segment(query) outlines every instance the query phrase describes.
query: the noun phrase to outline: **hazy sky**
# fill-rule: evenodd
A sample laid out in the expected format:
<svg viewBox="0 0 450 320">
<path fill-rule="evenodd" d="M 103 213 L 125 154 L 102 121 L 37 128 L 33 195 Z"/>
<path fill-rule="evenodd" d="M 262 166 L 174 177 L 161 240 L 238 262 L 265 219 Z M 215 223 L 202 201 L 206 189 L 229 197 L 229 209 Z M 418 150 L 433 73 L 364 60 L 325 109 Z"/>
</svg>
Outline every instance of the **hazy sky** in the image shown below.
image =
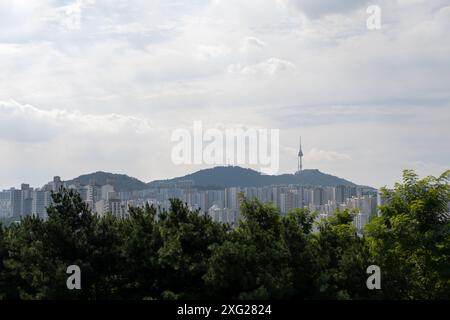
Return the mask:
<svg viewBox="0 0 450 320">
<path fill-rule="evenodd" d="M 313 0 L 137 0 L 133 1 L 103 0 L 58 1 L 54 0 L 0 0 L 0 189 L 26 182 L 38 187 L 56 175 L 66 179 L 97 170 L 125 173 L 145 181 L 177 176 L 198 170 L 203 166 L 175 166 L 171 160 L 171 131 L 177 128 L 191 128 L 194 120 L 201 120 L 208 127 L 280 128 L 281 173 L 295 172 L 298 136 L 303 135 L 304 168 L 314 168 L 360 183 L 377 187 L 398 181 L 404 168 L 414 168 L 420 175 L 439 174 L 450 167 L 450 0 L 323 1 Z M 368 30 L 366 10 L 369 4 L 381 7 L 382 30 Z"/>
</svg>

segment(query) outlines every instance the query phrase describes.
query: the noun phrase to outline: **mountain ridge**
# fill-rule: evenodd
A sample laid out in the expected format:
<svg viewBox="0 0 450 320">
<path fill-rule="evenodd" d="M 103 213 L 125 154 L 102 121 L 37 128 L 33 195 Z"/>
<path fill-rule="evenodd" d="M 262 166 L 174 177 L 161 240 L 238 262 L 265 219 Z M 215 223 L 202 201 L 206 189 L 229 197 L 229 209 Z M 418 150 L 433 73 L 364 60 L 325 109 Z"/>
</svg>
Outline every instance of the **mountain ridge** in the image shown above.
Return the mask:
<svg viewBox="0 0 450 320">
<path fill-rule="evenodd" d="M 297 174 L 266 175 L 252 169 L 235 166 L 218 166 L 213 168 L 203 169 L 183 176 L 162 180 L 156 180 L 146 183 L 136 178 L 123 174 L 117 174 L 101 171 L 81 175 L 78 177 L 64 182 L 68 185 L 73 184 L 80 184 L 85 185 L 91 182 L 102 184 L 112 181 L 117 191 L 138 191 L 158 186 L 164 184 L 169 184 L 188 180 L 192 180 L 195 187 L 202 188 L 209 188 L 246 187 L 258 187 L 270 185 L 285 185 L 294 184 L 306 186 L 335 186 L 339 185 L 358 186 L 358 185 L 350 181 L 330 174 L 324 173 L 316 169 L 306 169 Z"/>
<path fill-rule="evenodd" d="M 147 188 L 147 184 L 134 177 L 131 177 L 125 174 L 117 174 L 108 172 L 100 171 L 95 172 L 81 175 L 65 182 L 68 185 L 73 184 L 77 184 L 86 185 L 93 182 L 103 185 L 109 180 L 113 180 L 116 191 L 129 191 L 142 190 Z"/>
<path fill-rule="evenodd" d="M 307 186 L 333 186 L 340 185 L 357 186 L 357 184 L 342 178 L 337 177 L 329 174 L 323 173 L 317 169 L 307 169 L 298 174 L 265 175 L 255 170 L 236 166 L 221 166 L 217 167 L 204 169 L 198 171 L 184 176 L 171 179 L 161 180 L 156 180 L 148 183 L 148 187 L 163 183 L 174 183 L 178 181 L 189 180 L 193 180 L 195 186 L 236 187 L 258 187 L 268 185 L 284 185 L 295 184 Z"/>
</svg>

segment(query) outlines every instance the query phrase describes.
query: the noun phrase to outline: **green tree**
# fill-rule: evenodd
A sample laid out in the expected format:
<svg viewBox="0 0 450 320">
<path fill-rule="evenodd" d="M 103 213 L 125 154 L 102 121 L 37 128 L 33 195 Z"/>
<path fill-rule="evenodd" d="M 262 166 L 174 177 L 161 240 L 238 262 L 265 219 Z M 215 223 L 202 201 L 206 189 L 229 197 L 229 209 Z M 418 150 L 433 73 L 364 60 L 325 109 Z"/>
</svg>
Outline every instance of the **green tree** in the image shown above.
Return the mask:
<svg viewBox="0 0 450 320">
<path fill-rule="evenodd" d="M 366 285 L 366 280 L 368 276 L 366 273 L 367 267 L 372 264 L 369 252 L 364 238 L 357 235 L 356 228 L 352 223 L 354 215 L 348 210 L 336 211 L 332 217 L 320 221 L 319 226 L 319 231 L 316 235 L 316 254 L 318 261 L 320 273 L 316 285 L 317 291 L 313 298 L 326 299 L 356 299 L 367 298 L 370 293 Z"/>
<path fill-rule="evenodd" d="M 292 298 L 299 299 L 309 298 L 314 295 L 315 289 L 315 282 L 318 276 L 318 268 L 317 251 L 314 245 L 314 236 L 312 232 L 315 219 L 317 215 L 311 213 L 309 209 L 295 209 L 282 218 L 282 234 L 284 243 L 288 251 L 289 257 L 289 264 L 292 274 Z"/>
<path fill-rule="evenodd" d="M 6 280 L 7 282 L 7 278 L 6 271 L 4 265 L 4 261 L 6 260 L 7 256 L 7 249 L 4 237 L 4 229 L 2 224 L 0 222 L 0 300 L 4 299 L 7 295 L 6 291 L 8 290 Z"/>
<path fill-rule="evenodd" d="M 210 297 L 209 292 L 205 289 L 204 276 L 207 270 L 208 266 L 207 262 L 211 254 L 208 248 L 212 245 L 222 243 L 229 228 L 227 225 L 214 222 L 207 214 L 203 214 L 198 211 L 190 211 L 187 205 L 176 199 L 172 199 L 170 210 L 161 212 L 159 216 L 158 229 L 161 245 L 157 253 L 158 258 L 157 285 L 163 298 L 167 297 L 189 299 L 206 298 Z"/>
<path fill-rule="evenodd" d="M 448 181 L 449 182 L 450 170 L 437 177 L 430 176 L 420 180 L 413 171 L 406 170 L 403 174 L 403 184 L 397 183 L 392 191 L 386 188 L 381 191 L 388 202 L 380 208 L 380 217 L 376 218 L 366 226 L 367 237 L 371 251 L 376 263 L 380 266 L 382 274 L 382 289 L 385 298 L 394 299 L 450 299 L 450 217 L 448 211 L 450 197 Z"/>
<path fill-rule="evenodd" d="M 263 299 L 273 298 L 278 299 L 288 297 L 292 291 L 291 270 L 289 266 L 289 253 L 282 236 L 282 226 L 280 214 L 272 204 L 262 204 L 254 199 L 250 200 L 242 199 L 241 211 L 244 218 L 239 224 L 238 228 L 231 231 L 226 241 L 213 246 L 206 281 L 216 296 L 220 298 Z"/>
<path fill-rule="evenodd" d="M 81 263 L 77 258 L 84 248 L 83 238 L 80 231 L 82 227 L 88 225 L 91 219 L 88 215 L 87 207 L 73 191 L 62 191 L 52 195 L 54 203 L 48 210 L 49 218 L 46 222 L 36 217 L 30 216 L 22 218 L 20 224 L 15 224 L 9 227 L 6 234 L 6 238 L 8 249 L 8 257 L 5 261 L 9 276 L 16 284 L 18 297 L 24 299 L 32 299 L 65 298 L 78 297 L 77 292 L 67 290 L 66 283 L 67 276 L 66 271 L 67 266 Z"/>
<path fill-rule="evenodd" d="M 380 215 L 367 224 L 364 235 L 358 235 L 353 224 L 353 215 L 349 210 L 337 211 L 329 218 L 316 222 L 316 216 L 307 209 L 295 209 L 284 216 L 271 204 L 263 204 L 255 199 L 241 199 L 241 211 L 243 218 L 235 228 L 214 221 L 206 214 L 193 210 L 179 200 L 171 200 L 170 210 L 160 210 L 148 205 L 143 208 L 130 208 L 130 217 L 119 218 L 110 214 L 94 215 L 77 192 L 63 189 L 53 195 L 53 204 L 48 210 L 48 219 L 44 220 L 31 216 L 23 217 L 20 222 L 0 227 L 0 299 L 242 299 L 450 299 L 450 261 L 449 170 L 440 176 L 420 179 L 411 171 L 405 171 L 403 183 L 396 184 L 393 190 L 382 190 L 387 203 L 380 207 Z M 72 264 L 80 266 L 82 273 L 82 290 L 68 290 L 66 268 Z M 381 266 L 381 290 L 370 290 L 366 287 L 367 269 L 371 265 Z"/>
<path fill-rule="evenodd" d="M 93 214 L 77 193 L 72 190 L 62 190 L 52 195 L 53 203 L 48 210 L 48 220 L 44 221 L 36 217 L 31 216 L 23 217 L 20 223 L 9 227 L 6 234 L 8 256 L 4 262 L 7 270 L 9 279 L 16 284 L 17 297 L 23 299 L 101 299 L 117 297 L 117 291 L 115 287 L 120 269 L 118 245 L 120 241 L 120 235 L 117 225 L 117 218 L 110 216 L 98 217 Z M 67 290 L 66 281 L 69 275 L 65 272 L 70 265 L 78 265 L 82 271 L 82 290 Z"/>
<path fill-rule="evenodd" d="M 143 208 L 139 208 L 133 207 L 129 208 L 129 217 L 123 221 L 123 229 L 121 233 L 123 237 L 122 252 L 124 259 L 124 265 L 123 276 L 125 282 L 122 289 L 127 299 L 153 299 L 159 296 L 160 291 L 158 285 L 158 272 L 160 271 L 158 265 L 158 250 L 162 246 L 162 242 L 157 223 L 157 208 L 147 205 Z"/>
</svg>

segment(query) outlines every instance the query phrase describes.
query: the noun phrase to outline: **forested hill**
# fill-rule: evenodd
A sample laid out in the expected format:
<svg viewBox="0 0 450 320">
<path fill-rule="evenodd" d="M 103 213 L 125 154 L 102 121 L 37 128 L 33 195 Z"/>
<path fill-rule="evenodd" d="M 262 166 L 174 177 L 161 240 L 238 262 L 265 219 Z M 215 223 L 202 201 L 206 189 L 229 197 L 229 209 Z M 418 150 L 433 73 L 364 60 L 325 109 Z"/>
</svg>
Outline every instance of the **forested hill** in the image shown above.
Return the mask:
<svg viewBox="0 0 450 320">
<path fill-rule="evenodd" d="M 285 185 L 294 184 L 308 186 L 331 186 L 342 185 L 355 186 L 356 184 L 347 180 L 328 174 L 323 173 L 316 169 L 310 169 L 304 170 L 299 174 L 267 175 L 262 174 L 254 170 L 235 166 L 223 166 L 209 169 L 201 170 L 185 176 L 167 180 L 161 180 L 150 182 L 148 186 L 154 186 L 163 183 L 174 183 L 178 181 L 190 180 L 194 181 L 195 186 L 204 186 L 231 187 L 236 186 L 245 187 L 275 185 Z"/>
<path fill-rule="evenodd" d="M 82 175 L 72 180 L 66 181 L 66 185 L 78 183 L 82 185 L 86 185 L 94 181 L 96 184 L 103 185 L 110 181 L 114 186 L 116 191 L 129 191 L 142 190 L 147 188 L 147 184 L 135 178 L 122 174 L 115 174 L 106 172 L 98 171 L 98 172 Z"/>
<path fill-rule="evenodd" d="M 164 184 L 172 184 L 182 181 L 191 180 L 196 187 L 224 188 L 229 187 L 257 187 L 273 185 L 287 185 L 291 184 L 307 186 L 335 186 L 339 185 L 356 186 L 356 184 L 348 180 L 324 173 L 316 169 L 307 169 L 298 174 L 266 175 L 254 170 L 235 166 L 222 166 L 209 169 L 205 169 L 180 177 L 164 180 L 158 180 L 146 183 L 128 175 L 120 174 L 115 174 L 101 171 L 80 176 L 71 180 L 66 181 L 66 185 L 78 183 L 82 185 L 86 185 L 92 182 L 102 185 L 110 181 L 114 186 L 117 191 L 133 191 L 160 186 Z"/>
</svg>

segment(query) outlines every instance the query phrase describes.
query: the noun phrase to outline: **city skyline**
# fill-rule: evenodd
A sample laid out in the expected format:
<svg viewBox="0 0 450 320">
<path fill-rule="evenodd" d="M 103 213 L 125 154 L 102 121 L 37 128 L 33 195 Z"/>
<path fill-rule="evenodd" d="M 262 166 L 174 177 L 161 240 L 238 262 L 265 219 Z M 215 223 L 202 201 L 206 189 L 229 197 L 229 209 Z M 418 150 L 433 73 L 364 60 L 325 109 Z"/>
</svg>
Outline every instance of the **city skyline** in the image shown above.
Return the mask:
<svg viewBox="0 0 450 320">
<path fill-rule="evenodd" d="M 148 185 L 146 189 L 119 191 L 116 187 L 115 181 L 107 178 L 103 183 L 92 179 L 85 183 L 78 181 L 63 181 L 59 176 L 55 176 L 52 180 L 40 188 L 34 188 L 27 184 L 22 184 L 20 189 L 12 189 L 0 191 L 0 219 L 15 220 L 32 215 L 44 220 L 48 219 L 47 209 L 51 207 L 53 203 L 52 193 L 62 191 L 61 188 L 75 191 L 94 214 L 103 216 L 109 213 L 119 218 L 129 218 L 130 208 L 144 208 L 149 204 L 160 210 L 171 210 L 171 199 L 178 199 L 184 202 L 190 210 L 197 210 L 208 215 L 216 222 L 227 223 L 235 227 L 241 218 L 240 194 L 249 199 L 256 199 L 264 203 L 271 203 L 284 216 L 296 208 L 307 208 L 313 212 L 317 212 L 317 221 L 334 216 L 336 210 L 343 211 L 347 209 L 356 211 L 353 222 L 359 232 L 362 232 L 364 225 L 377 214 L 377 205 L 383 204 L 383 198 L 378 191 L 364 186 L 350 185 L 315 185 L 285 184 L 243 187 L 239 186 L 216 188 L 201 187 L 195 184 L 194 180 L 183 180 L 172 182 L 163 181 L 155 185 Z"/>
<path fill-rule="evenodd" d="M 18 0 L 11 3 L 0 2 L 0 151 L 0 190 L 25 182 L 40 186 L 56 173 L 66 179 L 98 170 L 127 174 L 145 181 L 181 176 L 211 166 L 207 165 L 174 165 L 170 159 L 171 149 L 170 137 L 173 130 L 191 127 L 194 121 L 201 120 L 208 128 L 259 128 L 280 130 L 280 173 L 293 173 L 297 169 L 298 137 L 302 135 L 304 168 L 313 168 L 366 185 L 378 187 L 400 181 L 402 169 L 415 169 L 420 176 L 437 175 L 449 168 L 450 150 L 447 146 L 450 136 L 450 93 L 447 86 L 450 81 L 450 7 L 447 1 L 376 1 L 381 11 L 381 30 L 369 30 L 366 26 L 368 1 L 348 1 L 332 5 L 311 0 L 227 1 L 157 1 L 55 0 L 30 1 Z"/>
</svg>

